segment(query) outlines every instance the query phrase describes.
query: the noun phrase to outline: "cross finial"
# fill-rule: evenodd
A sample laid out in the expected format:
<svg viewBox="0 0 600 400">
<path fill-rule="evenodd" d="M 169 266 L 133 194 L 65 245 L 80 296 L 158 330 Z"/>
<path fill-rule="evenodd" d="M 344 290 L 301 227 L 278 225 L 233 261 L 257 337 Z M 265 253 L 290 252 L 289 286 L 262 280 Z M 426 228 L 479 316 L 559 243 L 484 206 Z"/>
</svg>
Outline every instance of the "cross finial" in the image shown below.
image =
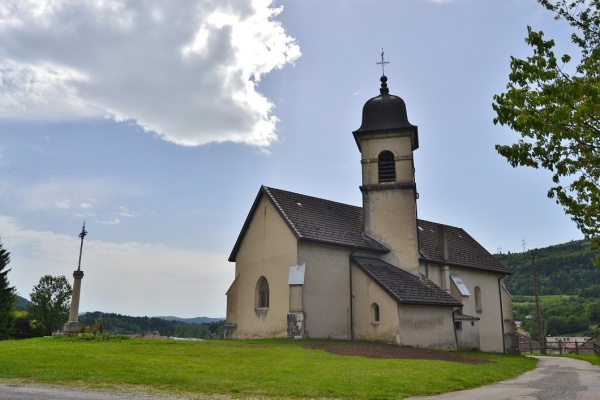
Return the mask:
<svg viewBox="0 0 600 400">
<path fill-rule="evenodd" d="M 82 242 L 85 236 L 86 236 L 88 232 L 85 229 L 85 223 L 84 221 L 81 233 L 80 232 L 79 236 L 82 240 Z"/>
<path fill-rule="evenodd" d="M 381 61 L 376 63 L 377 65 L 381 65 L 382 69 L 382 75 L 385 75 L 384 70 L 384 68 L 385 64 L 389 64 L 389 61 L 385 61 L 384 58 L 384 52 L 382 47 L 381 57 Z"/>
<path fill-rule="evenodd" d="M 81 265 L 82 251 L 83 243 L 84 239 L 88 232 L 85 229 L 85 223 L 84 221 L 81 233 L 80 232 L 79 236 L 81 239 L 80 252 L 79 257 L 79 261 L 77 271 L 81 271 Z"/>
</svg>

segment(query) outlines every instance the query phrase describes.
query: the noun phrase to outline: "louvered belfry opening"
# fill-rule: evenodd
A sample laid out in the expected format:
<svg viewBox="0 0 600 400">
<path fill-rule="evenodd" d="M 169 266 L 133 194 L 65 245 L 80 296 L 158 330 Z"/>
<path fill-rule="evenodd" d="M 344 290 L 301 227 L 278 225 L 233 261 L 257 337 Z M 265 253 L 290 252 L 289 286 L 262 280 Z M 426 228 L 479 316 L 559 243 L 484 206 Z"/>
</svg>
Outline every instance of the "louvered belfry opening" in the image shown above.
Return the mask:
<svg viewBox="0 0 600 400">
<path fill-rule="evenodd" d="M 395 182 L 396 180 L 395 162 L 393 153 L 389 151 L 384 151 L 379 154 L 378 169 L 379 167 L 379 183 Z"/>
</svg>

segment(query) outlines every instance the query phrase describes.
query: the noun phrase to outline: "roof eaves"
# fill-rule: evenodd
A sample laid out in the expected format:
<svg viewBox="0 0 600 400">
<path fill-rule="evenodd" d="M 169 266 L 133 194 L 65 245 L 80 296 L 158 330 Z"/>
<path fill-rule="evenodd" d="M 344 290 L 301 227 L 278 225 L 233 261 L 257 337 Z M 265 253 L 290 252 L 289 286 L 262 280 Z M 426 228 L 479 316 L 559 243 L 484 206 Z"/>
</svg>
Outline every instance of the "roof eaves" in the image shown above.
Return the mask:
<svg viewBox="0 0 600 400">
<path fill-rule="evenodd" d="M 431 263 L 440 265 L 444 265 L 458 267 L 468 269 L 472 269 L 501 274 L 506 275 L 512 275 L 512 272 L 505 267 L 504 271 L 497 268 L 473 265 L 463 264 L 449 261 L 439 260 L 431 258 L 428 258 L 421 253 L 420 261 L 425 261 Z"/>
<path fill-rule="evenodd" d="M 308 242 L 326 245 L 333 246 L 337 246 L 357 250 L 362 250 L 371 252 L 375 252 L 383 254 L 389 253 L 390 251 L 389 249 L 383 246 L 381 247 L 376 247 L 357 245 L 327 240 L 304 237 L 301 236 L 297 238 L 299 241 Z"/>
</svg>

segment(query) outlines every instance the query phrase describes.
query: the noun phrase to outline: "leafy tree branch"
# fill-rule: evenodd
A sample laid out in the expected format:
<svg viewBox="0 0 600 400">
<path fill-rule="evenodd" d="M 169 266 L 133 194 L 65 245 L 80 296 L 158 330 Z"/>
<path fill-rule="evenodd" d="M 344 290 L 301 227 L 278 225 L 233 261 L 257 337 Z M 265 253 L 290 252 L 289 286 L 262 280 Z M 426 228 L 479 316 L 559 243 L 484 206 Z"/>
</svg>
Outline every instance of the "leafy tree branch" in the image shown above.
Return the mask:
<svg viewBox="0 0 600 400">
<path fill-rule="evenodd" d="M 496 149 L 513 167 L 522 166 L 551 170 L 553 183 L 547 195 L 561 205 L 586 237 L 591 239 L 592 248 L 600 249 L 600 0 L 561 0 L 553 2 L 548 0 L 537 0 L 541 5 L 555 14 L 557 20 L 566 20 L 573 29 L 571 40 L 578 48 L 577 64 L 570 68 L 573 58 L 567 54 L 557 57 L 553 50 L 556 44 L 553 39 L 545 40 L 543 31 L 538 32 L 529 27 L 526 42 L 533 50 L 533 54 L 524 60 L 512 57 L 510 61 L 511 72 L 505 93 L 494 96 L 495 124 L 506 125 L 521 134 L 521 139 L 511 145 L 496 145 Z"/>
</svg>

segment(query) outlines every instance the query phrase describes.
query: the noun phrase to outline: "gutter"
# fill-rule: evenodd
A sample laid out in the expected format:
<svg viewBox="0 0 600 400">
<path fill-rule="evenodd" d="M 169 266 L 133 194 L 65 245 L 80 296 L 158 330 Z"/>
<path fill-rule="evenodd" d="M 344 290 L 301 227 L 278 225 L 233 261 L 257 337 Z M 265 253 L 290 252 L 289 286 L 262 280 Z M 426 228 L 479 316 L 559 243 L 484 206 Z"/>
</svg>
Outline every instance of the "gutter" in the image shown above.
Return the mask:
<svg viewBox="0 0 600 400">
<path fill-rule="evenodd" d="M 503 353 L 507 353 L 506 352 L 505 333 L 504 326 L 503 307 L 502 300 L 502 292 L 500 280 L 504 278 L 504 276 L 501 276 L 498 280 L 499 300 L 500 305 L 501 321 L 502 342 L 503 346 Z"/>
<path fill-rule="evenodd" d="M 354 341 L 353 320 L 353 291 L 352 268 L 352 257 L 356 252 L 358 250 L 353 250 L 349 255 L 349 303 L 350 325 L 350 340 Z"/>
</svg>

